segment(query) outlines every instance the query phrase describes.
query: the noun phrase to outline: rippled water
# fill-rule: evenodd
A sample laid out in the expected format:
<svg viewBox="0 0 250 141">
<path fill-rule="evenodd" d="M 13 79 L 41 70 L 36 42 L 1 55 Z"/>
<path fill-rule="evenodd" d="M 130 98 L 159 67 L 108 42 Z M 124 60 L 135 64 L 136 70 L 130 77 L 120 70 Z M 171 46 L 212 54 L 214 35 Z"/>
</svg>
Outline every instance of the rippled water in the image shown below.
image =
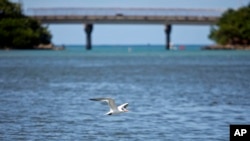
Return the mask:
<svg viewBox="0 0 250 141">
<path fill-rule="evenodd" d="M 21 140 L 52 140 L 56 141 L 83 140 L 156 140 L 182 141 L 219 140 L 225 141 L 229 140 L 229 124 L 250 124 L 250 86 L 250 51 L 161 51 L 157 52 L 151 51 L 124 52 L 121 50 L 111 53 L 104 49 L 87 52 L 80 49 L 68 49 L 64 51 L 0 51 L 0 140 L 6 141 Z M 128 102 L 129 113 L 112 116 L 104 116 L 108 109 L 107 104 L 88 100 L 95 97 L 111 97 L 116 99 L 117 104 Z"/>
</svg>

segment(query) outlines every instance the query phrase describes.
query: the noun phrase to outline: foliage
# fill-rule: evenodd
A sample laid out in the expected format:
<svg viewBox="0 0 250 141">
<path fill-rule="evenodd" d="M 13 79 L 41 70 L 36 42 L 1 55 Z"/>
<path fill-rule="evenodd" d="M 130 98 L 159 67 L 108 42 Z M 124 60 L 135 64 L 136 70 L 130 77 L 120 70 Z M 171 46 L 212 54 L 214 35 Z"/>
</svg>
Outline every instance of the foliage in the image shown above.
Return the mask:
<svg viewBox="0 0 250 141">
<path fill-rule="evenodd" d="M 219 44 L 226 45 L 226 44 L 233 45 L 250 45 L 250 3 L 249 5 L 244 7 L 240 8 L 237 10 L 230 9 L 225 12 L 219 20 L 216 27 L 212 27 L 211 30 L 209 37 L 211 39 L 215 41 Z"/>
<path fill-rule="evenodd" d="M 5 48 L 26 49 L 31 49 L 38 45 L 39 44 L 49 44 L 51 41 L 51 35 L 47 29 L 46 27 L 41 26 L 41 24 L 37 21 L 33 19 L 22 14 L 21 7 L 19 4 L 12 3 L 7 0 L 0 0 L 0 48 Z"/>
</svg>

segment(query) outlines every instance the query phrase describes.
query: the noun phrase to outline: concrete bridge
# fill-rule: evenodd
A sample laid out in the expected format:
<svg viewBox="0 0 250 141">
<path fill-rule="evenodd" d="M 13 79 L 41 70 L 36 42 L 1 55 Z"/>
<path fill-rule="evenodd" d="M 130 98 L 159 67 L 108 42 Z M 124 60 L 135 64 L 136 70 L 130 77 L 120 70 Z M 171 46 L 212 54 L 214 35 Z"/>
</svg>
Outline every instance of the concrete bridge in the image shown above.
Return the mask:
<svg viewBox="0 0 250 141">
<path fill-rule="evenodd" d="M 89 50 L 92 48 L 91 43 L 91 33 L 93 29 L 93 24 L 160 24 L 165 25 L 166 41 L 166 49 L 170 49 L 170 39 L 171 29 L 173 24 L 186 25 L 211 25 L 215 24 L 225 10 L 211 9 L 202 9 L 168 8 L 34 8 L 32 9 L 28 9 L 26 14 L 38 20 L 43 23 L 48 24 L 73 24 L 77 23 L 85 25 L 84 29 L 86 33 L 86 49 Z"/>
</svg>

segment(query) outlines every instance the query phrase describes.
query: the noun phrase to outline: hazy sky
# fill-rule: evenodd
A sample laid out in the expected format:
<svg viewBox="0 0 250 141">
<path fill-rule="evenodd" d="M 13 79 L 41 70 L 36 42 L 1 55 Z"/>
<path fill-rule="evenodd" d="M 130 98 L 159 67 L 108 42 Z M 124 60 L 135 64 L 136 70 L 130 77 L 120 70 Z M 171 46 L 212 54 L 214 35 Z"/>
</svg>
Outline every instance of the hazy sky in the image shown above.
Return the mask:
<svg viewBox="0 0 250 141">
<path fill-rule="evenodd" d="M 237 8 L 241 6 L 246 5 L 250 2 L 249 0 L 11 0 L 14 2 L 22 2 L 24 11 L 30 8 L 57 7 L 124 7 L 152 7 L 156 8 L 160 7 L 167 8 L 207 8 L 218 9 Z M 148 25 L 138 24 L 134 25 L 118 24 L 95 24 L 94 29 L 92 33 L 92 41 L 93 45 L 106 44 L 165 44 L 165 40 L 164 25 Z M 173 44 L 212 44 L 213 42 L 207 38 L 210 31 L 210 26 L 204 26 L 190 25 L 186 26 L 174 25 L 173 24 L 172 29 L 171 39 Z M 85 44 L 85 37 L 84 28 L 83 24 L 52 24 L 48 26 L 53 36 L 52 41 L 56 44 Z"/>
</svg>

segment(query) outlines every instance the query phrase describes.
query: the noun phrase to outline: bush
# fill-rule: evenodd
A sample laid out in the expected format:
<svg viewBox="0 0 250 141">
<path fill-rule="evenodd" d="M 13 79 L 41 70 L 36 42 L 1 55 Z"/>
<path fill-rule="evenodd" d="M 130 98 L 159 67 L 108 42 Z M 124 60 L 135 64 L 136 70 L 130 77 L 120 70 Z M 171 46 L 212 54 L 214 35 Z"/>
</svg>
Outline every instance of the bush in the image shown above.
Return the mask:
<svg viewBox="0 0 250 141">
<path fill-rule="evenodd" d="M 12 3 L 7 0 L 0 0 L 0 48 L 4 48 L 25 49 L 31 49 L 40 44 L 49 44 L 51 41 L 52 36 L 51 35 L 47 29 L 47 28 L 42 26 L 39 22 L 33 19 L 22 14 L 21 11 L 20 5 Z"/>
<path fill-rule="evenodd" d="M 211 32 L 210 33 L 209 38 L 213 40 L 219 44 L 226 45 L 250 45 L 250 3 L 248 6 L 240 8 L 241 9 L 236 10 L 230 9 L 225 12 L 219 20 L 217 24 L 217 26 L 211 28 Z"/>
</svg>

